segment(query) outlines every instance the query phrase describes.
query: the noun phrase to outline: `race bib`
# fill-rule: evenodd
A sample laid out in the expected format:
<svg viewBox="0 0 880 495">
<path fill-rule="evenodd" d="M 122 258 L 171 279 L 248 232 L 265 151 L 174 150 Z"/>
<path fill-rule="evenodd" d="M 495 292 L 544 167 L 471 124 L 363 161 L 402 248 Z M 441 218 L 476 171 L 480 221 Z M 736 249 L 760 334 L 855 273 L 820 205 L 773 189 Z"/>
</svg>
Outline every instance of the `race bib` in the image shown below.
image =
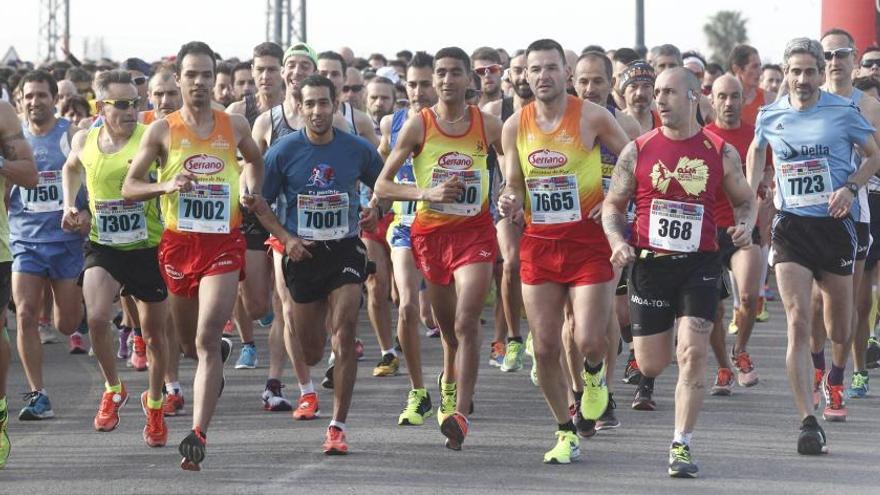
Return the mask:
<svg viewBox="0 0 880 495">
<path fill-rule="evenodd" d="M 400 225 L 410 227 L 414 221 L 416 212 L 418 205 L 418 201 L 398 201 L 398 208 L 400 213 L 399 222 Z M 408 180 L 399 180 L 395 179 L 395 182 L 407 185 L 415 185 L 415 182 Z"/>
<path fill-rule="evenodd" d="M 179 231 L 202 233 L 229 233 L 231 212 L 230 207 L 230 188 L 228 184 L 222 183 L 212 184 L 193 184 L 193 191 L 179 193 L 178 210 L 178 227 Z"/>
<path fill-rule="evenodd" d="M 779 184 L 785 205 L 793 208 L 827 204 L 832 192 L 832 185 L 829 165 L 827 159 L 821 158 L 794 162 L 786 162 L 777 165 L 777 172 L 779 179 Z"/>
<path fill-rule="evenodd" d="M 685 253 L 696 252 L 700 245 L 704 209 L 703 205 L 658 199 L 654 199 L 651 205 L 649 227 L 649 245 L 653 248 Z"/>
<path fill-rule="evenodd" d="M 880 178 L 872 175 L 869 179 L 866 185 L 867 191 L 874 194 L 880 193 Z"/>
<path fill-rule="evenodd" d="M 344 238 L 349 232 L 349 193 L 338 193 L 325 195 L 307 195 L 301 194 L 297 196 L 297 213 L 298 217 L 297 234 L 302 239 L 318 241 L 338 240 Z"/>
<path fill-rule="evenodd" d="M 575 175 L 558 175 L 560 176 L 530 177 L 525 180 L 530 200 L 531 212 L 531 223 L 536 224 L 555 224 L 581 221 L 581 211 L 578 192 L 577 179 Z"/>
<path fill-rule="evenodd" d="M 613 174 L 615 164 L 606 164 L 602 163 L 602 182 L 603 192 L 607 195 L 610 188 L 611 182 L 611 178 Z"/>
<path fill-rule="evenodd" d="M 144 203 L 135 201 L 120 200 L 95 200 L 96 223 L 98 239 L 98 243 L 106 245 L 120 245 L 133 243 L 147 239 L 148 235 L 144 210 Z"/>
<path fill-rule="evenodd" d="M 23 206 L 25 212 L 34 213 L 43 213 L 63 210 L 62 193 L 62 171 L 41 171 L 39 174 L 38 185 L 32 189 L 26 189 L 22 188 L 21 193 Z"/>
<path fill-rule="evenodd" d="M 482 205 L 482 177 L 481 170 L 451 170 L 439 168 L 434 168 L 432 174 L 431 187 L 434 187 L 444 182 L 453 176 L 457 176 L 464 182 L 465 188 L 459 197 L 452 203 L 430 203 L 429 208 L 434 211 L 450 215 L 465 216 L 475 216 L 481 211 Z"/>
</svg>

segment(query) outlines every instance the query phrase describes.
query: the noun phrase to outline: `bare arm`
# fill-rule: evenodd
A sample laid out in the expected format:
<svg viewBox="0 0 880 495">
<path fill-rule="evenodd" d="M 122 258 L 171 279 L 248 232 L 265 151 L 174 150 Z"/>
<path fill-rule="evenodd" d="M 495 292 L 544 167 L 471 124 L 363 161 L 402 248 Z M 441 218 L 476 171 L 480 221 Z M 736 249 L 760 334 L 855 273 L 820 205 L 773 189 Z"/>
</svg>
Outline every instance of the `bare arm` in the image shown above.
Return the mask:
<svg viewBox="0 0 880 495">
<path fill-rule="evenodd" d="M 36 187 L 38 183 L 38 176 L 31 148 L 24 136 L 21 129 L 21 125 L 13 109 L 8 103 L 0 101 L 0 153 L 6 160 L 4 166 L 0 171 L 0 175 L 13 184 L 28 188 Z"/>
<path fill-rule="evenodd" d="M 634 140 L 641 135 L 641 129 L 637 121 L 623 111 L 619 111 L 615 113 L 615 117 L 618 123 L 624 131 L 627 136 L 630 140 Z"/>
<path fill-rule="evenodd" d="M 270 144 L 269 141 L 271 138 L 271 117 L 270 112 L 265 112 L 257 117 L 251 132 L 251 136 L 261 153 L 265 153 Z"/>
<path fill-rule="evenodd" d="M 489 142 L 487 144 L 493 147 L 499 157 L 503 156 L 505 149 L 515 150 L 515 146 L 511 148 L 504 148 L 502 141 L 502 125 L 501 119 L 483 111 L 483 118 L 485 129 L 486 137 Z"/>
<path fill-rule="evenodd" d="M 637 159 L 637 150 L 635 144 L 631 142 L 625 146 L 618 156 L 618 160 L 614 168 L 609 189 L 602 206 L 602 225 L 613 251 L 616 251 L 616 246 L 625 245 L 626 241 L 624 234 L 626 227 L 626 211 L 627 205 L 635 193 L 636 187 L 636 181 L 634 171 Z"/>
<path fill-rule="evenodd" d="M 170 131 L 167 123 L 164 119 L 160 119 L 149 126 L 142 137 L 139 148 L 132 161 L 122 187 L 122 194 L 125 199 L 137 201 L 145 201 L 178 189 L 174 183 L 177 178 L 172 179 L 163 183 L 152 183 L 149 179 L 149 171 L 152 164 L 161 156 L 166 154 L 166 146 L 165 141 Z"/>
<path fill-rule="evenodd" d="M 362 137 L 372 144 L 374 147 L 378 148 L 379 144 L 379 140 L 375 133 L 373 123 L 370 117 L 364 113 L 353 109 L 354 115 L 354 121 L 358 135 Z"/>
<path fill-rule="evenodd" d="M 759 146 L 757 140 L 753 139 L 747 152 L 746 161 L 746 175 L 748 184 L 755 196 L 764 177 L 765 167 L 767 160 L 767 145 Z"/>
<path fill-rule="evenodd" d="M 80 161 L 79 156 L 86 139 L 88 132 L 84 130 L 78 132 L 73 138 L 71 149 L 62 169 L 62 178 L 63 200 L 65 210 L 70 209 L 76 209 L 76 196 L 82 184 L 82 174 L 84 169 Z"/>
<path fill-rule="evenodd" d="M 505 179 L 505 186 L 499 197 L 498 206 L 503 216 L 508 217 L 516 214 L 523 206 L 525 193 L 525 183 L 516 143 L 519 126 L 519 111 L 504 123 L 501 134 L 501 144 L 508 152 L 500 161 L 502 165 L 503 174 Z"/>
<path fill-rule="evenodd" d="M 382 118 L 380 122 L 380 128 L 381 136 L 377 150 L 383 160 L 387 160 L 392 150 L 391 145 L 391 138 L 392 118 L 391 114 Z"/>
<path fill-rule="evenodd" d="M 230 119 L 233 125 L 234 131 L 238 140 L 237 146 L 240 153 L 244 160 L 243 169 L 248 194 L 260 194 L 262 190 L 263 177 L 264 173 L 264 165 L 261 151 L 251 136 L 251 130 L 247 121 L 243 116 L 233 115 Z"/>
<path fill-rule="evenodd" d="M 630 140 L 630 139 L 609 111 L 601 107 L 593 106 L 589 112 L 590 120 L 588 120 L 587 125 L 596 129 L 596 138 L 612 153 L 619 155 Z"/>
<path fill-rule="evenodd" d="M 231 103 L 227 108 L 223 109 L 226 113 L 231 114 L 229 115 L 235 114 L 244 116 L 246 109 L 246 104 L 244 99 Z"/>
<path fill-rule="evenodd" d="M 724 176 L 722 182 L 722 186 L 730 201 L 733 209 L 735 224 L 731 237 L 735 245 L 744 246 L 751 242 L 751 234 L 755 224 L 757 212 L 755 197 L 755 192 L 751 188 L 742 173 L 742 164 L 737 150 L 727 142 L 723 150 L 723 162 Z"/>
</svg>

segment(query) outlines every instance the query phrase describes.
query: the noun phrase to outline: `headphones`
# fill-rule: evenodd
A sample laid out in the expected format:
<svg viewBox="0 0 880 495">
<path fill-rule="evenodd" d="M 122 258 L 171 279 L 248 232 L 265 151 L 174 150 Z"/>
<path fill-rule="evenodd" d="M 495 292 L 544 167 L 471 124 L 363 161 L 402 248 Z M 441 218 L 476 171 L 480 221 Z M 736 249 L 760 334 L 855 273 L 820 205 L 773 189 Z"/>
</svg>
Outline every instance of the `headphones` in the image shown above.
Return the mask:
<svg viewBox="0 0 880 495">
<path fill-rule="evenodd" d="M 695 92 L 691 89 L 688 89 L 687 96 L 688 100 L 691 101 L 696 101 L 697 99 Z"/>
</svg>

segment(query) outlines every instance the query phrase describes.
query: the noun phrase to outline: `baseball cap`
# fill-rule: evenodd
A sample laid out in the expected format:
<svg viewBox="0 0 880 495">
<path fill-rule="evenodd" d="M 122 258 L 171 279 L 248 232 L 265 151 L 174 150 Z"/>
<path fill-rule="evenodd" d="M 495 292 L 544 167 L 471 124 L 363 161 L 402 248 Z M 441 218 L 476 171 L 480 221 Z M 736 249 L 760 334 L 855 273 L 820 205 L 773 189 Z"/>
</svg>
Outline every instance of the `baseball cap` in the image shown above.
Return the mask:
<svg viewBox="0 0 880 495">
<path fill-rule="evenodd" d="M 287 49 L 284 54 L 282 64 L 286 63 L 287 59 L 295 55 L 306 56 L 312 61 L 315 66 L 317 66 L 317 53 L 311 46 L 306 43 L 296 43 Z"/>
</svg>

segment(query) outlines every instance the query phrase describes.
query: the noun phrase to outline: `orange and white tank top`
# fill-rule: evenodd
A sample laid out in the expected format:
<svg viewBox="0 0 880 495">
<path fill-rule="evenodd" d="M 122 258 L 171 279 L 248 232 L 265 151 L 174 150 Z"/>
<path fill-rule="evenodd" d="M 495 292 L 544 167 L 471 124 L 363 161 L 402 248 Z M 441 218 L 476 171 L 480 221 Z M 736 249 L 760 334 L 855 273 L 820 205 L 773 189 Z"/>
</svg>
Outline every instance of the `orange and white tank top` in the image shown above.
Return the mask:
<svg viewBox="0 0 880 495">
<path fill-rule="evenodd" d="M 424 234 L 440 229 L 456 230 L 493 225 L 489 211 L 489 173 L 487 162 L 489 144 L 486 139 L 482 114 L 478 107 L 469 105 L 470 126 L 464 134 L 455 136 L 446 133 L 439 127 L 433 110 L 429 108 L 423 109 L 420 114 L 424 125 L 424 135 L 421 149 L 412 158 L 414 177 L 419 188 L 426 189 L 437 185 L 456 175 L 465 183 L 465 190 L 456 201 L 449 203 L 433 203 L 426 201 L 419 202 L 415 219 L 411 228 L 413 233 Z"/>
<path fill-rule="evenodd" d="M 161 208 L 166 228 L 176 232 L 228 234 L 239 228 L 241 217 L 239 206 L 239 180 L 241 168 L 236 158 L 237 145 L 230 117 L 224 112 L 213 110 L 214 128 L 209 136 L 203 139 L 185 124 L 179 110 L 164 117 L 170 128 L 170 142 L 168 162 L 158 169 L 158 181 L 164 182 L 185 171 L 191 172 L 197 178 L 193 190 L 185 193 L 173 192 L 162 196 Z"/>
</svg>

